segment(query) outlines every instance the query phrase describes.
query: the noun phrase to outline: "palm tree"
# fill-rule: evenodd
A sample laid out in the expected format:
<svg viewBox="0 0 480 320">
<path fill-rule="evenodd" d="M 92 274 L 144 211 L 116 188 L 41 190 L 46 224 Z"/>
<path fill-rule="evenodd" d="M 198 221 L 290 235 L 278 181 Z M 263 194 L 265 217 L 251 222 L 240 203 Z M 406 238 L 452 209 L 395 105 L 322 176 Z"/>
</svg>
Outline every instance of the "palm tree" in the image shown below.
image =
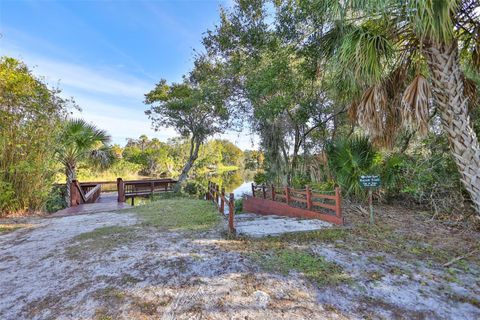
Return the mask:
<svg viewBox="0 0 480 320">
<path fill-rule="evenodd" d="M 107 145 L 110 141 L 110 136 L 104 131 L 89 123 L 82 119 L 71 119 L 66 121 L 60 139 L 60 146 L 57 151 L 57 156 L 65 168 L 66 178 L 66 201 L 69 206 L 70 202 L 70 186 L 72 181 L 76 179 L 76 171 L 77 165 L 80 161 L 91 160 L 93 165 L 102 166 L 106 166 L 113 160 L 112 153 Z"/>
<path fill-rule="evenodd" d="M 429 121 L 439 116 L 441 127 L 448 138 L 451 152 L 461 175 L 461 179 L 477 210 L 480 214 L 480 148 L 479 141 L 471 125 L 468 108 L 470 94 L 476 90 L 476 85 L 466 77 L 465 69 L 478 76 L 480 69 L 480 5 L 478 0 L 421 0 L 417 1 L 397 0 L 373 1 L 348 0 L 344 1 L 325 1 L 321 14 L 329 27 L 320 40 L 327 63 L 332 65 L 342 80 L 363 93 L 357 96 L 358 102 L 353 104 L 350 113 L 375 141 L 389 145 L 401 127 L 413 132 L 424 133 L 429 129 Z"/>
</svg>

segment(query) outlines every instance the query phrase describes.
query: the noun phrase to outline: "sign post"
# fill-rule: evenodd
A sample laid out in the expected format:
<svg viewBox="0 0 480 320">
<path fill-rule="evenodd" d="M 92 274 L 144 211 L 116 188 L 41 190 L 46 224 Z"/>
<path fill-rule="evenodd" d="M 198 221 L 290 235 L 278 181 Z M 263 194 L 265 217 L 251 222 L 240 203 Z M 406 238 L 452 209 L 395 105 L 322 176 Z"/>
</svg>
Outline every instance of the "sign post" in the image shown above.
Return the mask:
<svg viewBox="0 0 480 320">
<path fill-rule="evenodd" d="M 379 188 L 381 184 L 381 181 L 380 176 L 372 175 L 364 175 L 360 177 L 359 181 L 362 187 L 368 189 L 368 197 L 370 213 L 370 224 L 372 225 L 374 224 L 374 220 L 373 199 L 373 189 L 375 188 Z"/>
</svg>

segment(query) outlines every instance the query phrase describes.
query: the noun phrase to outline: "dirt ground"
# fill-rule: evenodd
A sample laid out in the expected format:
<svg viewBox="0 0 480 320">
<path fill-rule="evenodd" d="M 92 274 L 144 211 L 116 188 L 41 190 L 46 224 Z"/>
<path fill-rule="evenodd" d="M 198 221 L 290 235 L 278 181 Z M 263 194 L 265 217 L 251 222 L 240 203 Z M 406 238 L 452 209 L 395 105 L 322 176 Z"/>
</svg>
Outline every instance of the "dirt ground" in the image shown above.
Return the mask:
<svg viewBox="0 0 480 320">
<path fill-rule="evenodd" d="M 142 225 L 137 214 L 129 210 L 58 218 L 34 218 L 9 221 L 21 223 L 22 228 L 0 235 L 0 319 L 290 319 L 480 319 L 480 271 L 478 255 L 480 236 L 474 231 L 448 227 L 421 214 L 383 206 L 377 221 L 378 227 L 372 228 L 362 224 L 369 219 L 347 209 L 348 226 L 342 229 L 264 239 L 233 238 L 226 236 L 222 225 L 208 231 L 164 230 Z M 305 265 L 290 261 L 292 268 L 289 272 L 280 272 L 277 267 L 264 262 L 280 252 L 304 252 L 310 257 L 320 257 L 326 261 L 327 269 L 311 278 L 302 268 L 312 273 L 306 261 Z M 326 282 L 320 281 L 334 265 L 348 280 Z M 452 259 L 472 252 L 470 256 L 444 267 Z M 279 261 L 289 255 L 279 255 Z"/>
</svg>

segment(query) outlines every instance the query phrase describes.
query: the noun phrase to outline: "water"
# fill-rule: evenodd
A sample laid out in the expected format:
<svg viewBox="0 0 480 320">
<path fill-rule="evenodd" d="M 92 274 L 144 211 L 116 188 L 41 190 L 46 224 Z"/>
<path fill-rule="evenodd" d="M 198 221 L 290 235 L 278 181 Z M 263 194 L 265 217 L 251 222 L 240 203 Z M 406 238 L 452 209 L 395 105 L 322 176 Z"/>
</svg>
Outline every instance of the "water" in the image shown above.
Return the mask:
<svg viewBox="0 0 480 320">
<path fill-rule="evenodd" d="M 234 194 L 235 199 L 241 198 L 244 194 L 250 195 L 252 194 L 251 189 L 251 187 L 252 181 L 248 181 L 243 183 L 237 187 L 232 191 Z"/>
</svg>

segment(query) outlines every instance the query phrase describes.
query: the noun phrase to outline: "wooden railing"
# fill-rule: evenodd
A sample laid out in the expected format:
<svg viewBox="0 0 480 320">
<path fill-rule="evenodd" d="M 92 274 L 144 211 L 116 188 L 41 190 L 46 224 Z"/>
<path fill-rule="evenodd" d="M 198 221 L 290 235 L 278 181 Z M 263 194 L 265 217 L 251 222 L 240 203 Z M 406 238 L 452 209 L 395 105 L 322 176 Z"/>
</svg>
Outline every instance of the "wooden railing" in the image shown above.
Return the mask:
<svg viewBox="0 0 480 320">
<path fill-rule="evenodd" d="M 134 180 L 126 181 L 119 177 L 117 180 L 118 202 L 125 202 L 129 198 L 135 199 L 133 197 L 139 196 L 146 197 L 158 193 L 173 191 L 173 187 L 178 181 L 169 178 L 165 179 Z"/>
<path fill-rule="evenodd" d="M 318 218 L 338 224 L 343 224 L 343 221 L 341 205 L 341 195 L 339 187 L 334 189 L 334 191 L 321 193 L 314 191 L 307 186 L 305 189 L 296 189 L 289 187 L 277 187 L 273 185 L 258 185 L 252 184 L 252 198 L 263 199 L 282 203 L 291 208 L 306 210 L 310 212 L 320 214 Z M 302 212 L 297 210 L 296 211 L 292 210 L 289 214 L 286 211 L 287 215 L 302 214 Z M 307 216 L 315 217 L 314 214 L 307 214 Z"/>
<path fill-rule="evenodd" d="M 70 206 L 76 206 L 83 203 L 93 203 L 97 200 L 100 195 L 101 191 L 101 184 L 87 183 L 82 183 L 80 184 L 77 180 L 73 180 L 70 186 Z"/>
<path fill-rule="evenodd" d="M 225 206 L 229 207 L 228 208 L 228 227 L 230 233 L 235 233 L 234 221 L 235 207 L 235 203 L 234 194 L 230 193 L 227 199 L 225 192 L 225 188 L 220 189 L 218 185 L 214 183 L 209 181 L 206 196 L 206 200 L 212 201 L 218 207 L 218 211 L 226 218 L 225 211 Z"/>
</svg>

